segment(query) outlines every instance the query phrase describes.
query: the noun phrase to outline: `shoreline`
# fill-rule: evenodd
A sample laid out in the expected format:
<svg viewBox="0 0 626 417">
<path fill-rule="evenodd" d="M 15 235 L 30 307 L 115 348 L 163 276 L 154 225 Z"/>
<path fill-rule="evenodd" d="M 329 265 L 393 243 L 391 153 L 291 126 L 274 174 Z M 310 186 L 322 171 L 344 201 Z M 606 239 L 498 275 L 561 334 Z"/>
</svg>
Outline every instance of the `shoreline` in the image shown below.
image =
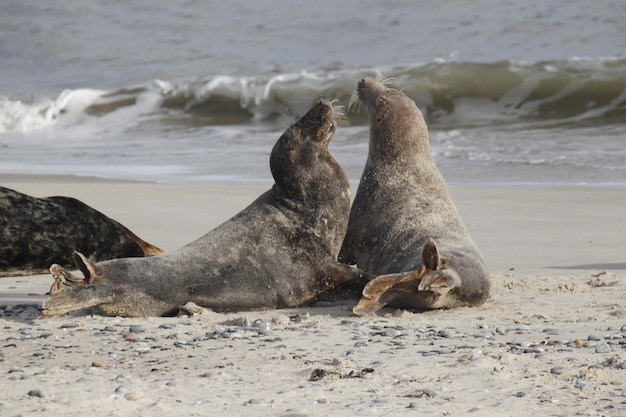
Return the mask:
<svg viewBox="0 0 626 417">
<path fill-rule="evenodd" d="M 35 182 L 56 183 L 67 183 L 71 182 L 88 183 L 128 183 L 190 186 L 194 185 L 203 186 L 265 187 L 269 187 L 274 183 L 268 168 L 267 175 L 261 178 L 231 177 L 205 177 L 201 180 L 185 177 L 179 180 L 153 180 L 145 179 L 113 178 L 90 175 L 46 174 L 0 173 L 0 186 L 3 181 L 18 184 L 26 184 Z M 483 182 L 479 181 L 471 182 L 464 182 L 447 179 L 446 171 L 440 170 L 446 179 L 446 184 L 451 189 L 461 189 L 465 188 L 480 189 L 567 189 L 594 190 L 619 190 L 626 191 L 626 182 L 555 182 L 533 181 Z M 358 176 L 356 178 L 348 177 L 351 190 L 355 192 L 360 180 Z"/>
</svg>

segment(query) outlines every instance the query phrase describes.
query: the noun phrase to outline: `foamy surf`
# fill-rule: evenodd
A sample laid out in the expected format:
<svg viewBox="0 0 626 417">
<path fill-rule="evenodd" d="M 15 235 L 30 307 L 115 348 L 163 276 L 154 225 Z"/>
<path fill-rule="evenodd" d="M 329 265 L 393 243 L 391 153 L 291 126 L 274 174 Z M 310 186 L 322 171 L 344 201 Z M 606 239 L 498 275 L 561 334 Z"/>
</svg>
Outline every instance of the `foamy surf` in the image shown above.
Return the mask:
<svg viewBox="0 0 626 417">
<path fill-rule="evenodd" d="M 20 132 L 25 133 L 52 126 L 61 123 L 65 125 L 76 124 L 88 116 L 86 110 L 105 94 L 104 91 L 89 89 L 78 89 L 74 90 L 64 90 L 58 97 L 26 100 L 20 99 L 0 98 L 0 132 Z"/>
<path fill-rule="evenodd" d="M 570 60 L 530 63 L 504 61 L 488 63 L 456 62 L 433 62 L 421 65 L 322 72 L 306 72 L 238 77 L 229 75 L 177 80 L 157 80 L 136 86 L 121 86 L 118 90 L 105 91 L 87 88 L 63 91 L 59 96 L 34 100 L 0 98 L 0 132 L 27 132 L 50 126 L 80 124 L 92 117 L 102 117 L 114 112 L 127 112 L 127 122 L 142 115 L 192 115 L 194 124 L 217 125 L 263 121 L 282 116 L 294 118 L 304 113 L 314 101 L 322 97 L 339 99 L 340 104 L 347 105 L 357 79 L 365 75 L 384 75 L 393 79 L 390 85 L 403 91 L 417 103 L 429 122 L 448 127 L 491 124 L 532 123 L 536 125 L 593 122 L 626 123 L 626 60 L 574 58 Z M 365 115 L 351 114 L 351 122 L 365 124 Z"/>
<path fill-rule="evenodd" d="M 57 96 L 34 99 L 0 98 L 0 172 L 96 175 L 111 178 L 174 182 L 220 181 L 226 178 L 271 181 L 266 158 L 279 133 L 320 98 L 338 99 L 338 104 L 347 106 L 358 79 L 366 75 L 391 77 L 390 86 L 404 91 L 422 110 L 430 127 L 432 152 L 449 181 L 462 183 L 471 177 L 480 183 L 518 183 L 530 179 L 552 183 L 626 184 L 626 153 L 620 145 L 626 123 L 626 60 L 603 58 L 575 58 L 564 60 L 533 62 L 498 61 L 485 63 L 436 60 L 428 63 L 388 67 L 348 68 L 244 76 L 224 75 L 153 81 L 107 90 L 85 88 L 63 91 Z M 341 126 L 330 148 L 353 180 L 359 177 L 367 152 L 367 118 L 365 110 L 347 112 L 349 126 Z"/>
</svg>

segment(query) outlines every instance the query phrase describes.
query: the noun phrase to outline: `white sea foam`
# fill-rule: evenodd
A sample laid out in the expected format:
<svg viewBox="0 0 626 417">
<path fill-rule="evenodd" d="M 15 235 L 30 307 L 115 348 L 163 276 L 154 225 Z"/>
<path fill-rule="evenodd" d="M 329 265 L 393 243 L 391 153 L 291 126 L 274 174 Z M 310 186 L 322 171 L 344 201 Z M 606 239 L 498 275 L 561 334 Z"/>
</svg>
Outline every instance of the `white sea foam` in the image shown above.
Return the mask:
<svg viewBox="0 0 626 417">
<path fill-rule="evenodd" d="M 28 132 L 62 123 L 70 125 L 85 117 L 85 110 L 104 94 L 104 91 L 89 89 L 78 89 L 76 90 L 65 90 L 56 98 L 52 99 L 46 98 L 28 101 L 24 100 L 15 100 L 7 98 L 0 98 L 0 133 L 13 131 L 22 132 Z"/>
</svg>

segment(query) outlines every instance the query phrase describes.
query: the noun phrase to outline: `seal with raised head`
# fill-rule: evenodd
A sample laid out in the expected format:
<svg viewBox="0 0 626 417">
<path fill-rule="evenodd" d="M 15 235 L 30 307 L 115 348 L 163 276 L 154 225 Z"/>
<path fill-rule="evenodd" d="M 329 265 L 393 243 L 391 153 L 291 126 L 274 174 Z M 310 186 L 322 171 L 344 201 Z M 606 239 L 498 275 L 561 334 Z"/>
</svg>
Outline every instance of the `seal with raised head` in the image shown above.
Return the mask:
<svg viewBox="0 0 626 417">
<path fill-rule="evenodd" d="M 173 315 L 185 304 L 189 303 L 223 312 L 294 307 L 314 302 L 319 294 L 351 280 L 367 282 L 368 277 L 356 268 L 338 262 L 337 257 L 348 222 L 350 201 L 348 180 L 343 170 L 328 151 L 328 144 L 337 129 L 331 102 L 321 100 L 279 138 L 271 152 L 270 165 L 275 184 L 240 213 L 195 241 L 175 251 L 151 258 L 114 260 L 93 264 L 77 253 L 74 258 L 85 279 L 72 276 L 66 269 L 54 265 L 50 268 L 54 278 L 50 297 L 44 301 L 42 317 L 50 317 L 89 307 L 95 307 L 106 314 L 132 317 Z"/>
<path fill-rule="evenodd" d="M 353 311 L 357 315 L 370 314 L 387 305 L 400 308 L 430 309 L 480 305 L 488 298 L 490 287 L 489 273 L 485 261 L 469 234 L 449 194 L 444 180 L 431 156 L 427 126 L 421 113 L 413 101 L 400 91 L 394 90 L 371 78 L 359 80 L 357 91 L 359 101 L 367 110 L 370 130 L 369 153 L 351 210 L 348 230 L 338 260 L 351 264 L 378 277 L 369 282 L 363 290 L 362 298 Z"/>
<path fill-rule="evenodd" d="M 160 249 L 142 240 L 124 226 L 84 203 L 74 198 L 59 196 L 43 198 L 36 198 L 5 187 L 0 187 L 0 275 L 20 275 L 44 272 L 54 261 L 66 266 L 73 264 L 73 251 L 80 251 L 93 261 L 99 261 L 117 258 L 151 256 L 163 253 Z"/>
</svg>

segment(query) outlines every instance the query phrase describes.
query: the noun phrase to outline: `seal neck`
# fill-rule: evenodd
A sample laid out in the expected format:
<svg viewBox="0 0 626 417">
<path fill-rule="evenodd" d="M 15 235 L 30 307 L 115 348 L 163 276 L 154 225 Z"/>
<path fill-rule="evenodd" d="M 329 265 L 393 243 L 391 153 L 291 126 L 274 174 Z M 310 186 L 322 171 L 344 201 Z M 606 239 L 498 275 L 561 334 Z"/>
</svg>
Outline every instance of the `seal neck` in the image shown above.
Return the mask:
<svg viewBox="0 0 626 417">
<path fill-rule="evenodd" d="M 368 158 L 374 162 L 378 161 L 382 161 L 386 164 L 392 163 L 401 165 L 421 163 L 434 163 L 431 153 L 428 135 L 424 130 L 412 129 L 403 133 L 401 138 L 397 137 L 394 132 L 380 134 L 372 131 L 370 136 Z"/>
</svg>

